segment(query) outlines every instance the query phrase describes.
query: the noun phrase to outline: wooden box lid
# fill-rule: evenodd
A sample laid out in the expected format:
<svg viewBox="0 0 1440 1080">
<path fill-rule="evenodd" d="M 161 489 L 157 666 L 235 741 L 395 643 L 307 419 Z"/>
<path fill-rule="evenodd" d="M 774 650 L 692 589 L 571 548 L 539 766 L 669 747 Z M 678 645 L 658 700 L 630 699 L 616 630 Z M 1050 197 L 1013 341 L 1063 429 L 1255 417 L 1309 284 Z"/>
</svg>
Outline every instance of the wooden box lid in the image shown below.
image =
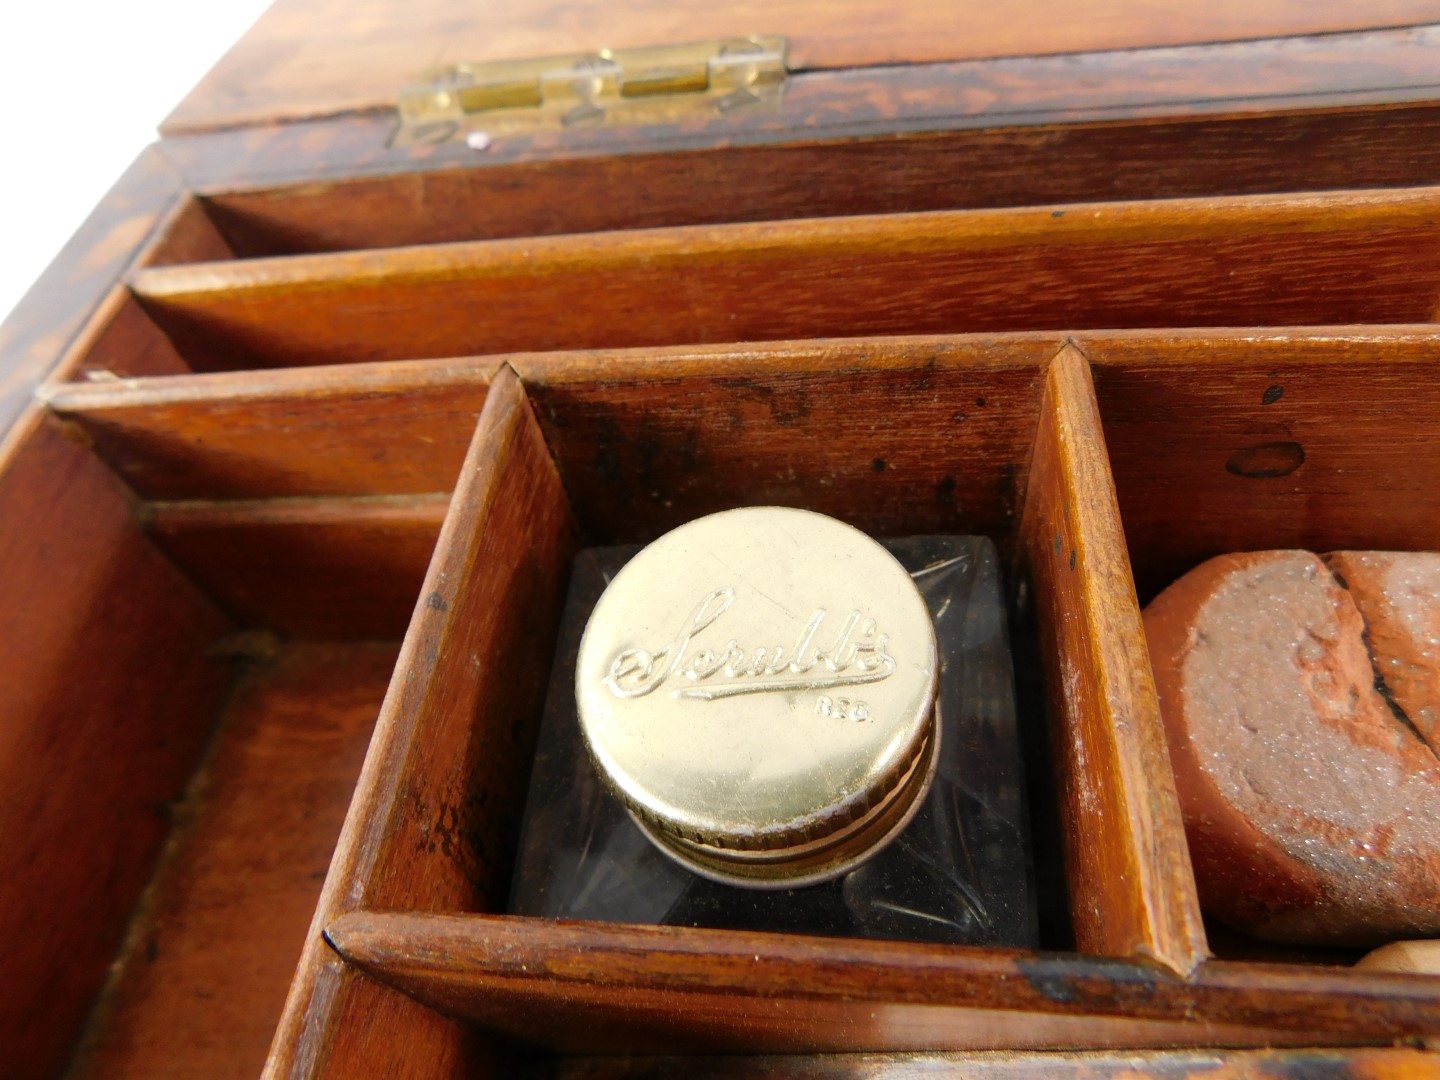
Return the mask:
<svg viewBox="0 0 1440 1080">
<path fill-rule="evenodd" d="M 428 68 L 464 62 L 487 62 L 608 48 L 630 48 L 754 34 L 787 36 L 791 70 L 802 72 L 1157 48 L 1412 27 L 1440 21 L 1437 0 L 1381 0 L 1361 5 L 1345 0 L 1231 0 L 1203 5 L 1186 0 L 1020 0 L 1005 4 L 806 0 L 689 2 L 654 0 L 554 4 L 535 0 L 465 6 L 449 0 L 278 0 L 169 116 L 161 129 L 166 136 L 238 126 L 326 117 L 393 107 L 397 93 Z"/>
</svg>

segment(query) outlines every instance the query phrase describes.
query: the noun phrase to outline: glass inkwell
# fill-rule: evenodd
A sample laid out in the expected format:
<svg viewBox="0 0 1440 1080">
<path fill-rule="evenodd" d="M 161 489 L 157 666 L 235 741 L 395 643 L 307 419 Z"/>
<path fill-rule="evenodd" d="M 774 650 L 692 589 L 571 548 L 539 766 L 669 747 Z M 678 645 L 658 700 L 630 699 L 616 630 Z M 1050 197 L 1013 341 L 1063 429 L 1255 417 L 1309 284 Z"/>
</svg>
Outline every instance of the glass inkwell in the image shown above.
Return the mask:
<svg viewBox="0 0 1440 1080">
<path fill-rule="evenodd" d="M 513 914 L 1026 947 L 1036 944 L 1035 912 L 1011 666 L 996 551 L 979 537 L 915 537 L 881 543 L 833 518 L 798 509 L 761 507 L 723 511 L 682 525 L 645 548 L 588 549 L 577 559 L 539 741 L 510 905 Z"/>
</svg>

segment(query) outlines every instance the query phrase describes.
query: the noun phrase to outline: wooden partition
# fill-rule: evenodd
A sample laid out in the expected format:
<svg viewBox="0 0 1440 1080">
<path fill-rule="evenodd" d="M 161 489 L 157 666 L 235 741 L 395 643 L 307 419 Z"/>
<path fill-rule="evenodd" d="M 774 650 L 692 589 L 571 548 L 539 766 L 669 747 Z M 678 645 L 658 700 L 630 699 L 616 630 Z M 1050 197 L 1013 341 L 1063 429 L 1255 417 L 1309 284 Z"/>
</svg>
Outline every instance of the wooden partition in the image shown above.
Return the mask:
<svg viewBox="0 0 1440 1080">
<path fill-rule="evenodd" d="M 493 386 L 475 434 L 418 603 L 280 1026 L 270 1070 L 274 1075 L 371 1072 L 398 1075 L 423 1067 L 444 1074 L 472 1067 L 478 1042 L 452 1020 L 424 1015 L 420 1008 L 339 964 L 322 934 L 329 922 L 356 908 L 444 910 L 494 906 L 505 895 L 520 819 L 529 759 L 574 536 L 559 480 L 514 372 L 504 367 Z"/>
<path fill-rule="evenodd" d="M 1440 303 L 1440 189 L 1419 189 L 900 214 L 599 233 L 156 267 L 137 271 L 131 285 L 142 306 L 194 370 L 242 369 L 530 350 L 630 347 L 865 335 L 1167 326 L 1235 326 L 1428 321 Z"/>
<path fill-rule="evenodd" d="M 1171 784 L 1154 779 L 1167 776 L 1169 760 L 1141 622 L 1088 364 L 1076 345 L 1067 345 L 1050 364 L 1021 532 L 1023 570 L 1037 610 L 1063 815 L 1076 942 L 1082 952 L 1150 958 L 1186 976 L 1208 955 L 1177 799 Z"/>
</svg>

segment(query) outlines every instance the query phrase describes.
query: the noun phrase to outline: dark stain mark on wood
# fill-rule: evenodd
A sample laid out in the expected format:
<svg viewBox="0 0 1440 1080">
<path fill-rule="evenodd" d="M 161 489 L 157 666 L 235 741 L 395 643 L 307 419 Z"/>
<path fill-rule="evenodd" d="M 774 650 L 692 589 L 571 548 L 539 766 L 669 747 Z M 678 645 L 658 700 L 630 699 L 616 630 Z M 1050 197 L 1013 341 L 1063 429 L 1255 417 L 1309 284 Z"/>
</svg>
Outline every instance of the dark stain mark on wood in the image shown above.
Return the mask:
<svg viewBox="0 0 1440 1080">
<path fill-rule="evenodd" d="M 936 489 L 936 501 L 944 506 L 955 507 L 956 478 L 952 475 L 947 475 L 938 482 Z"/>
<path fill-rule="evenodd" d="M 1153 999 L 1157 988 L 1155 973 L 1142 965 L 1101 961 L 1089 958 L 1058 960 L 1054 957 L 1021 957 L 1015 962 L 1019 972 L 1033 990 L 1052 1003 L 1064 1005 L 1088 1005 L 1101 1004 L 1112 1006 L 1116 999 L 1126 1000 L 1130 1007 Z"/>
<path fill-rule="evenodd" d="M 432 592 L 426 599 L 426 604 L 428 608 L 438 611 L 444 611 L 448 610 L 448 603 L 440 593 L 436 592 Z"/>
<path fill-rule="evenodd" d="M 1264 392 L 1262 396 L 1262 404 L 1267 406 L 1278 402 L 1282 397 L 1284 392 L 1283 387 L 1277 384 L 1269 386 Z"/>
<path fill-rule="evenodd" d="M 887 463 L 883 457 L 877 457 L 872 461 L 871 466 L 872 470 L 877 473 L 883 473 L 887 467 Z"/>
<path fill-rule="evenodd" d="M 794 382 L 780 390 L 760 380 L 741 376 L 716 379 L 717 385 L 735 392 L 738 397 L 763 404 L 768 408 L 775 423 L 782 427 L 793 427 L 809 416 L 813 409 L 808 391 L 803 385 Z"/>
<path fill-rule="evenodd" d="M 1292 441 L 1277 441 L 1244 448 L 1235 452 L 1226 463 L 1226 469 L 1234 475 L 1246 478 L 1275 478 L 1287 476 L 1295 472 L 1305 463 L 1306 455 L 1300 443 Z"/>
</svg>

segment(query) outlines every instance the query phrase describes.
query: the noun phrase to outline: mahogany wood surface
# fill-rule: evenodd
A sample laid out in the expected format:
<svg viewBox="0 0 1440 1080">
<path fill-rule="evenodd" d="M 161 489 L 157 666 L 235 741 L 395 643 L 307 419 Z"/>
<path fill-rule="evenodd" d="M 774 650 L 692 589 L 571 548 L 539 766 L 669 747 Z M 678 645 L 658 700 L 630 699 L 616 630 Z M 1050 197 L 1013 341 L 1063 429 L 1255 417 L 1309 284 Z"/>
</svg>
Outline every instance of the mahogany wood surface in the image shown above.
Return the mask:
<svg viewBox="0 0 1440 1080">
<path fill-rule="evenodd" d="M 637 499 L 676 525 L 687 511 L 677 483 L 712 505 L 744 497 L 737 486 L 706 488 L 706 463 L 693 459 L 699 442 L 722 476 L 733 476 L 755 456 L 734 438 L 736 427 L 815 472 L 814 452 L 824 449 L 834 511 L 841 512 L 847 482 L 887 495 L 868 512 L 878 527 L 899 528 L 897 514 L 918 527 L 954 527 L 963 517 L 1004 524 L 1032 429 L 1038 366 L 1062 344 L 1057 335 L 1035 334 L 958 339 L 918 338 L 740 345 L 594 353 L 513 355 L 508 358 L 544 400 L 547 440 L 561 457 L 588 531 L 596 537 L 635 536 Z M 317 494 L 383 494 L 448 490 L 468 440 L 467 418 L 482 404 L 484 388 L 499 358 L 472 358 L 54 385 L 46 394 L 52 409 L 82 425 L 103 457 L 142 495 L 157 498 L 229 499 Z M 878 415 L 899 400 L 919 410 L 930 442 L 888 461 L 889 428 L 856 424 L 857 395 Z M 938 454 L 954 441 L 993 457 L 990 474 L 945 472 Z M 775 475 L 756 487 L 754 498 L 815 498 L 809 482 Z M 807 450 L 809 416 L 819 413 L 843 428 L 843 436 Z M 927 519 L 909 511 L 905 484 L 930 484 L 936 495 Z M 691 476 L 666 476 L 664 494 L 642 490 L 645 477 L 661 476 L 670 465 L 687 465 Z M 673 442 L 691 447 L 659 459 L 656 446 Z M 929 374 L 913 387 L 904 385 L 916 371 Z"/>
<path fill-rule="evenodd" d="M 1418 184 L 1440 180 L 1433 102 L 1440 93 L 1432 59 L 1440 26 L 1415 29 L 1190 47 L 827 72 L 793 78 L 778 112 L 635 130 L 621 127 L 499 138 L 481 155 L 456 142 L 418 147 L 389 146 L 389 116 L 279 125 L 167 140 L 164 150 L 193 186 L 211 193 L 203 204 L 237 253 L 245 256 L 734 221 L 1111 199 Z M 1181 113 L 1235 113 L 1217 121 Z"/>
<path fill-rule="evenodd" d="M 1432 57 L 1439 26 L 1200 46 L 802 73 L 791 78 L 777 112 L 741 113 L 638 128 L 602 127 L 497 137 L 482 155 L 459 143 L 393 145 L 394 119 L 388 112 L 250 127 L 166 139 L 162 149 L 192 188 L 218 200 L 237 193 L 240 206 L 265 206 L 265 188 L 280 185 L 276 201 L 295 198 L 325 221 L 338 212 L 326 207 L 338 179 L 361 192 L 377 172 L 404 189 L 404 174 L 463 169 L 507 206 L 531 207 L 522 185 L 504 181 L 519 163 L 570 159 L 590 186 L 569 187 L 550 211 L 552 221 L 592 221 L 611 200 L 650 218 L 640 191 L 663 206 L 744 206 L 749 199 L 783 198 L 784 176 L 813 174 L 826 160 L 886 163 L 865 168 L 859 185 L 836 181 L 807 189 L 821 207 L 866 197 L 862 189 L 903 190 L 921 203 L 887 203 L 890 210 L 929 208 L 932 188 L 991 204 L 1272 190 L 1414 185 L 1433 178 L 1436 155 L 1424 133 L 1433 124 L 1437 89 Z M 443 200 L 429 200 L 423 210 L 438 221 L 454 220 Z M 950 174 L 926 163 L 938 155 L 964 167 Z M 403 229 L 417 211 L 387 204 Z M 362 238 L 385 225 L 351 220 Z M 348 232 L 330 228 L 334 244 L 349 248 Z M 846 154 L 852 140 L 880 144 Z M 1049 167 L 1061 155 L 1075 167 L 1061 171 Z M 477 206 L 474 216 L 484 223 L 494 214 Z M 685 190 L 687 176 L 709 181 Z"/>
<path fill-rule="evenodd" d="M 588 535 L 598 538 L 638 537 L 744 497 L 783 500 L 822 498 L 813 488 L 817 477 L 835 490 L 821 502 L 842 514 L 849 489 L 864 489 L 867 520 L 880 529 L 973 527 L 1005 530 L 1035 422 L 1039 368 L 1062 344 L 1063 336 L 1034 334 L 807 341 L 405 362 L 57 384 L 45 391 L 51 409 L 83 427 L 104 459 L 142 496 L 159 499 L 248 499 L 303 495 L 375 495 L 449 490 L 497 364 L 509 361 L 526 379 Z M 880 418 L 901 408 L 915 411 L 917 442 L 896 458 L 892 430 Z M 916 510 L 908 487 L 931 487 L 934 505 Z M 836 437 L 815 443 L 810 434 L 815 420 L 836 425 Z M 966 460 L 965 470 L 942 469 L 947 459 Z M 769 454 L 774 459 L 759 476 L 754 465 Z"/>
<path fill-rule="evenodd" d="M 1204 558 L 1227 551 L 1281 548 L 1411 550 L 1440 550 L 1440 379 L 1440 329 L 1432 328 L 1376 338 L 1359 328 L 1322 338 L 1267 335 L 1145 341 L 1137 338 L 1083 339 L 1094 366 L 1107 442 L 1139 593 L 1144 601 Z"/>
<path fill-rule="evenodd" d="M 1067 345 L 1050 365 L 1019 534 L 1045 661 L 1050 720 L 1076 944 L 1081 952 L 1112 956 L 1145 956 L 1186 975 L 1208 954 L 1144 636 L 1088 365 L 1077 348 Z"/>
<path fill-rule="evenodd" d="M 205 648 L 229 629 L 224 617 L 143 538 L 129 496 L 94 456 L 51 423 L 30 424 L 29 437 L 0 471 L 0 796 L 0 846 L 7 867 L 0 877 L 0 932 L 6 972 L 0 991 L 0 1077 L 27 1078 L 52 1074 L 65 1060 L 105 975 L 169 829 L 169 814 L 210 738 L 215 712 L 231 678 L 228 662 L 205 658 Z"/>
<path fill-rule="evenodd" d="M 523 803 L 529 760 L 574 537 L 564 491 L 518 379 L 507 367 L 493 381 L 410 626 L 276 1038 L 267 1071 L 272 1076 L 329 1074 L 445 1075 L 475 1052 L 470 1035 L 456 1025 L 434 1019 L 415 1024 L 416 1005 L 348 970 L 338 968 L 320 933 L 336 916 L 359 905 L 430 910 L 484 908 L 503 902 Z"/>
<path fill-rule="evenodd" d="M 814 938 L 746 932 L 464 915 L 356 911 L 336 918 L 325 932 L 339 952 L 379 978 L 434 1006 L 569 1052 L 747 1049 L 766 1053 L 901 1049 L 1087 1047 L 1099 1045 L 1272 1044 L 1385 1041 L 1434 1030 L 1440 1007 L 1433 980 L 1294 966 L 1203 964 L 1188 979 L 1144 961 L 890 942 Z"/>
<path fill-rule="evenodd" d="M 1043 366 L 1061 340 L 1040 334 L 1006 339 L 969 338 L 787 343 L 647 355 L 644 351 L 511 358 L 524 379 L 586 538 L 591 543 L 645 542 L 695 516 L 739 505 L 800 505 L 842 518 L 877 535 L 978 531 L 1009 543 L 1037 419 Z"/>
<path fill-rule="evenodd" d="M 164 500 L 298 496 L 414 494 L 452 490 L 498 360 L 480 358 L 278 370 L 260 373 L 192 375 L 157 379 L 58 384 L 45 392 L 55 413 L 77 420 L 94 441 L 97 451 L 141 497 Z"/>
<path fill-rule="evenodd" d="M 225 711 L 215 744 L 179 806 L 166 858 L 130 930 L 118 968 L 67 1076 L 74 1080 L 125 1078 L 193 1078 L 251 1080 L 260 1074 L 395 659 L 395 645 L 289 645 L 245 673 Z"/>
<path fill-rule="evenodd" d="M 535 1072 L 559 1080 L 655 1080 L 682 1075 L 694 1080 L 740 1077 L 763 1080 L 915 1080 L 940 1076 L 952 1080 L 1032 1080 L 1036 1077 L 1054 1077 L 1063 1080 L 1134 1080 L 1139 1076 L 1175 1080 L 1203 1077 L 1207 1080 L 1303 1080 L 1326 1075 L 1371 1080 L 1433 1075 L 1434 1060 L 1415 1049 L 1344 1050 L 1304 1048 L 1300 1049 L 1219 1052 L 1206 1050 L 1084 1053 L 859 1054 L 815 1056 L 719 1055 L 668 1057 L 609 1056 L 559 1059 L 548 1072 Z"/>
<path fill-rule="evenodd" d="M 1034 0 L 1003 7 L 967 7 L 958 11 L 913 0 L 905 3 L 728 0 L 703 6 L 639 0 L 601 7 L 578 3 L 517 2 L 460 15 L 446 0 L 414 0 L 405 6 L 382 0 L 279 0 L 166 119 L 165 134 L 385 108 L 424 70 L 436 65 L 683 42 L 756 33 L 787 34 L 791 42 L 789 65 L 796 70 L 922 63 L 980 57 L 1070 53 L 1313 34 L 1440 22 L 1440 6 L 1432 0 L 1375 0 L 1361 8 L 1336 0 L 1274 0 L 1261 4 L 1227 0 L 1199 7 L 1179 0 L 1089 0 L 1071 4 Z"/>
<path fill-rule="evenodd" d="M 419 494 L 449 489 L 467 446 L 489 377 L 506 360 L 522 372 L 533 394 L 552 399 L 565 420 L 546 421 L 548 442 L 576 474 L 576 497 L 622 484 L 623 474 L 641 468 L 647 451 L 616 449 L 634 458 L 603 465 L 598 452 L 586 461 L 586 440 L 605 439 L 604 401 L 618 393 L 640 396 L 623 407 L 630 418 L 653 412 L 668 445 L 696 441 L 706 413 L 754 403 L 768 394 L 798 403 L 830 378 L 849 379 L 857 394 L 883 396 L 883 385 L 869 386 L 863 375 L 935 367 L 945 367 L 962 425 L 973 420 L 989 422 L 982 440 L 973 427 L 961 447 L 1000 440 L 1009 426 L 1032 423 L 997 399 L 998 412 L 962 408 L 966 379 L 1005 378 L 999 368 L 1037 366 L 1061 347 L 1065 334 L 1043 333 L 864 339 L 485 357 L 54 384 L 44 394 L 53 411 L 82 425 L 102 457 L 142 496 L 157 499 L 239 499 L 305 495 Z M 1437 356 L 1434 326 L 1354 326 L 1341 328 L 1223 328 L 1182 330 L 1087 331 L 1069 335 L 1093 360 L 1103 414 L 1108 410 L 1112 368 L 1116 385 L 1132 402 L 1160 387 L 1149 367 L 1163 368 L 1180 385 L 1244 363 L 1304 365 L 1312 358 L 1333 374 L 1364 363 L 1388 365 L 1403 379 Z M 603 504 L 584 517 L 595 536 L 624 534 L 624 520 L 603 521 Z M 858 453 L 853 422 L 843 443 L 829 446 L 839 470 Z M 1151 452 L 1144 446 L 1116 463 L 1123 470 L 1146 467 Z M 941 408 L 920 389 L 904 409 Z M 647 466 L 652 477 L 685 458 L 671 456 Z M 802 428 L 809 417 L 790 422 L 782 405 L 775 427 Z M 735 377 L 768 373 L 757 389 L 735 381 Z M 561 430 L 574 408 L 579 431 Z M 1352 430 L 1340 424 L 1332 434 L 1344 440 Z M 727 452 L 717 432 L 715 451 Z M 1112 459 L 1129 443 L 1111 448 Z"/>
<path fill-rule="evenodd" d="M 899 212 L 1388 186 L 1416 186 L 1440 182 L 1440 109 L 1419 107 L 1105 124 L 1035 123 L 1035 127 L 925 132 L 899 136 L 813 137 L 805 143 L 765 144 L 594 157 L 496 151 L 494 161 L 452 160 L 445 147 L 434 147 L 429 160 L 408 162 L 409 171 L 235 191 L 222 189 L 204 200 L 205 210 L 242 258 L 612 230 Z M 312 167 L 342 174 L 347 154 L 371 151 L 356 122 L 307 124 L 306 141 L 288 127 L 246 133 L 277 158 L 276 167 L 294 164 L 289 152 L 326 146 L 337 160 L 315 160 Z M 167 264 L 196 261 L 166 252 Z M 191 149 L 188 145 L 166 148 L 177 157 Z M 202 174 L 202 182 L 227 182 Z"/>
<path fill-rule="evenodd" d="M 269 629 L 291 638 L 333 640 L 396 640 L 403 634 L 423 582 L 450 498 L 444 494 L 353 499 L 315 498 L 156 503 L 145 509 L 146 528 L 153 541 L 241 625 Z"/>
<path fill-rule="evenodd" d="M 1171 325 L 1254 325 L 1427 321 L 1440 303 L 1440 188 L 1401 191 L 1248 197 L 906 214 L 588 234 L 151 268 L 134 275 L 135 292 L 192 366 L 255 367 L 547 349 L 639 346 L 852 335 Z"/>
</svg>

